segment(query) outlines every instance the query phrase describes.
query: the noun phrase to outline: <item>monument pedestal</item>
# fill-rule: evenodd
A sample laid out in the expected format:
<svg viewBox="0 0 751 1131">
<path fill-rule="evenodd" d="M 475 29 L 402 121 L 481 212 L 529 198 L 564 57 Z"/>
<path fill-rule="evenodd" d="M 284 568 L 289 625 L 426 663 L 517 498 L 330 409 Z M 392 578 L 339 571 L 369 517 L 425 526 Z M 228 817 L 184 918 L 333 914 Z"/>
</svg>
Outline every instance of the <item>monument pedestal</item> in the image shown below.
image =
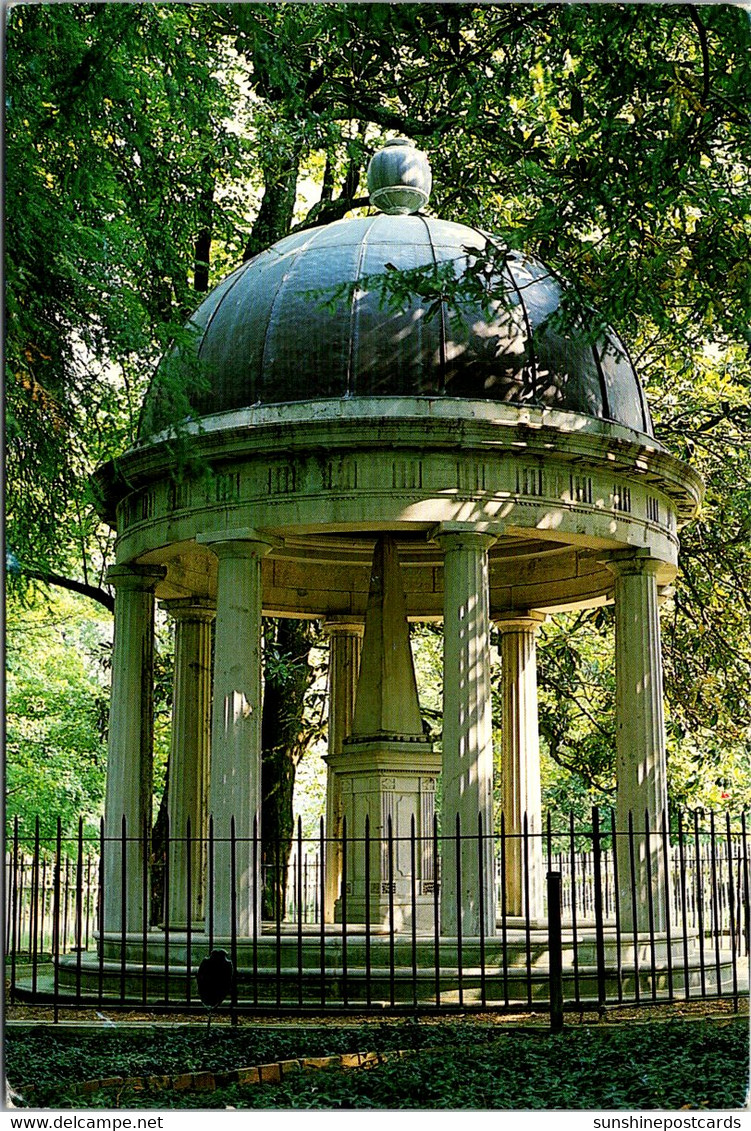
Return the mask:
<svg viewBox="0 0 751 1131">
<path fill-rule="evenodd" d="M 342 875 L 343 890 L 336 903 L 335 920 L 342 922 L 346 895 L 346 922 L 390 926 L 392 918 L 395 931 L 412 930 L 413 922 L 418 931 L 433 931 L 436 872 L 433 839 L 436 782 L 440 767 L 440 756 L 433 753 L 431 742 L 416 736 L 384 736 L 344 740 L 342 752 L 325 759 L 340 780 L 342 815 L 346 822 L 346 860 Z"/>
</svg>

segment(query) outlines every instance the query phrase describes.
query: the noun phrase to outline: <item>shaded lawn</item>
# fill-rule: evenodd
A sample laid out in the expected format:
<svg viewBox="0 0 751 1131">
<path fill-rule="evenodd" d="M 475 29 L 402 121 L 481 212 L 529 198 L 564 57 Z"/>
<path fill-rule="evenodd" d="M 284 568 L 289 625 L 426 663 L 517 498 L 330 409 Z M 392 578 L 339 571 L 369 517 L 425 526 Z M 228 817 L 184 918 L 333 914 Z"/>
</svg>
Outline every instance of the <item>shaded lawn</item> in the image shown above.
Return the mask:
<svg viewBox="0 0 751 1131">
<path fill-rule="evenodd" d="M 431 1024 L 412 1023 L 274 1030 L 262 1028 L 215 1029 L 208 1039 L 202 1029 L 171 1029 L 167 1024 L 148 1032 L 108 1032 L 74 1035 L 48 1030 L 6 1035 L 6 1071 L 11 1086 L 22 1095 L 33 1084 L 26 1103 L 35 1107 L 159 1108 L 364 1109 L 586 1110 L 735 1108 L 743 1104 L 748 1086 L 749 1034 L 747 1018 L 729 1021 L 681 1020 L 633 1025 L 571 1027 L 558 1036 L 470 1022 Z M 389 1061 L 373 1068 L 342 1071 L 337 1069 L 291 1074 L 278 1085 L 231 1086 L 215 1092 L 101 1092 L 85 1097 L 68 1095 L 72 1084 L 103 1076 L 135 1076 L 232 1069 L 290 1058 L 393 1049 L 415 1049 L 409 1058 Z"/>
</svg>

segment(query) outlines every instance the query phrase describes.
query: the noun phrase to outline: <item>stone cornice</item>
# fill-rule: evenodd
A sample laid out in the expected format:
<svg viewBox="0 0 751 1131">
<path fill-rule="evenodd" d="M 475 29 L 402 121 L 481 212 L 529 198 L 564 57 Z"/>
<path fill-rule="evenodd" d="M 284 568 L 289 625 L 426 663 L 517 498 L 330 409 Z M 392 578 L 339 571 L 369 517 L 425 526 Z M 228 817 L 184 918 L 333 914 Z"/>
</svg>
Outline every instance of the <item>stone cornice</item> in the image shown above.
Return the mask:
<svg viewBox="0 0 751 1131">
<path fill-rule="evenodd" d="M 226 414 L 204 420 L 201 428 L 188 428 L 196 459 L 209 464 L 268 458 L 325 457 L 333 451 L 364 452 L 393 448 L 407 451 L 450 450 L 489 457 L 511 455 L 544 463 L 550 459 L 606 468 L 614 474 L 645 481 L 670 495 L 682 521 L 694 516 L 704 495 L 701 477 L 649 437 L 619 425 L 571 413 L 539 409 L 515 409 L 490 403 L 422 398 L 375 398 L 350 402 L 313 402 Z M 151 481 L 167 477 L 176 462 L 170 441 L 163 439 L 148 446 L 135 448 L 97 470 L 94 476 L 103 517 L 114 523 L 114 506 L 120 499 Z"/>
</svg>

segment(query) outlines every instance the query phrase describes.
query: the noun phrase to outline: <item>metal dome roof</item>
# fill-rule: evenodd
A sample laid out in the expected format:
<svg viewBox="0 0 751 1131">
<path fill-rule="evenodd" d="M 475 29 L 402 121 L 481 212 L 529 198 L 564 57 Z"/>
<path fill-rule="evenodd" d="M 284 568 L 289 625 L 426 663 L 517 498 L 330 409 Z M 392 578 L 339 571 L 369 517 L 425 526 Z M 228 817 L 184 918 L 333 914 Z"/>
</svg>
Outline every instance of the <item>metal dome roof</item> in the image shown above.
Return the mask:
<svg viewBox="0 0 751 1131">
<path fill-rule="evenodd" d="M 177 406 L 169 390 L 178 387 L 193 414 L 199 417 L 253 406 L 340 397 L 399 396 L 453 397 L 558 408 L 622 424 L 653 436 L 647 403 L 638 377 L 622 343 L 611 330 L 595 336 L 587 325 L 567 326 L 560 310 L 566 287 L 540 262 L 515 252 L 505 252 L 488 279 L 496 296 L 490 304 L 470 295 L 477 265 L 495 246 L 491 237 L 467 226 L 422 215 L 378 215 L 361 219 L 343 220 L 288 236 L 235 270 L 210 293 L 190 321 L 195 328 L 194 353 L 184 348 L 169 354 L 156 373 L 144 405 L 141 435 L 152 434 L 175 420 Z M 434 286 L 443 265 L 460 281 L 459 293 L 441 298 L 440 291 L 421 286 L 418 269 L 424 267 Z"/>
</svg>

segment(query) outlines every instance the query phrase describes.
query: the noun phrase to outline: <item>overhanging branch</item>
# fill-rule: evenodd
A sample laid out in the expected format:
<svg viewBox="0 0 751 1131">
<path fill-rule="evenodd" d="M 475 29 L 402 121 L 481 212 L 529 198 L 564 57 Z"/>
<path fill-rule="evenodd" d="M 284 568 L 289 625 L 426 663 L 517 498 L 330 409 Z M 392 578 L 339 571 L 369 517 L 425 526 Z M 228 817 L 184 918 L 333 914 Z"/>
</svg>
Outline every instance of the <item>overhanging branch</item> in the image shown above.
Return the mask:
<svg viewBox="0 0 751 1131">
<path fill-rule="evenodd" d="M 55 573 L 36 570 L 22 566 L 24 575 L 29 578 L 62 588 L 86 597 L 98 603 L 114 615 L 114 597 L 105 589 L 75 580 Z"/>
</svg>

